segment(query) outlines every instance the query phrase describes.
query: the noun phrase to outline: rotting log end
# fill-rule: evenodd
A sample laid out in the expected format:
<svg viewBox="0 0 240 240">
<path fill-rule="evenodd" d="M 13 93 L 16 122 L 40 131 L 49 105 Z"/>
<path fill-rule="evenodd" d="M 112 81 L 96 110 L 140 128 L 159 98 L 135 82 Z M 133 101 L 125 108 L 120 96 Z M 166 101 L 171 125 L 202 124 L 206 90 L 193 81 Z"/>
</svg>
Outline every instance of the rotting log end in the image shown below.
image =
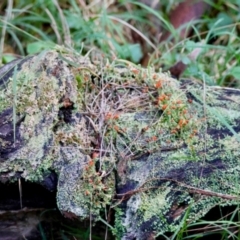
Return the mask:
<svg viewBox="0 0 240 240">
<path fill-rule="evenodd" d="M 0 70 L 0 181 L 5 182 L 21 178 L 51 187 L 52 182 L 48 180 L 52 173 L 58 177 L 58 187 L 57 200 L 59 209 L 67 215 L 75 215 L 82 218 L 90 217 L 97 220 L 102 209 L 109 205 L 116 210 L 116 221 L 115 232 L 121 239 L 144 239 L 145 234 L 159 234 L 166 231 L 174 231 L 185 217 L 190 221 L 196 221 L 217 204 L 223 205 L 239 203 L 239 139 L 240 94 L 239 90 L 211 87 L 189 81 L 177 81 L 165 73 L 157 72 L 152 68 L 145 69 L 118 59 L 111 63 L 102 61 L 94 64 L 86 57 L 68 53 L 63 54 L 55 51 L 49 51 L 20 61 L 8 68 Z"/>
</svg>

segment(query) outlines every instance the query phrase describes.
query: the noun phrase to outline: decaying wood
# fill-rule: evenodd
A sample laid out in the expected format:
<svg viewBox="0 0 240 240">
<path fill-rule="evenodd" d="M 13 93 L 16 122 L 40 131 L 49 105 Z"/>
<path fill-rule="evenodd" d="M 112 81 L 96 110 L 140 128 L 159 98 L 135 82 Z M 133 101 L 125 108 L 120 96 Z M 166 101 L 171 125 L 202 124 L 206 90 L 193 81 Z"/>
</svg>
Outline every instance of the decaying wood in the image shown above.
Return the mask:
<svg viewBox="0 0 240 240">
<path fill-rule="evenodd" d="M 101 210 L 108 206 L 116 211 L 115 233 L 121 239 L 142 239 L 168 231 L 173 231 L 178 227 L 186 213 L 188 221 L 195 221 L 200 218 L 216 205 L 228 205 L 239 204 L 240 168 L 239 162 L 240 152 L 239 120 L 240 112 L 240 91 L 228 88 L 210 87 L 204 84 L 190 81 L 178 81 L 172 78 L 166 73 L 157 72 L 152 68 L 144 69 L 126 61 L 116 60 L 111 63 L 107 60 L 91 61 L 86 57 L 71 53 L 62 53 L 55 51 L 49 51 L 13 63 L 0 69 L 0 182 L 16 181 L 21 178 L 44 185 L 49 190 L 57 190 L 57 202 L 59 210 L 66 216 L 74 215 L 83 219 L 91 218 L 97 220 L 101 214 Z"/>
</svg>

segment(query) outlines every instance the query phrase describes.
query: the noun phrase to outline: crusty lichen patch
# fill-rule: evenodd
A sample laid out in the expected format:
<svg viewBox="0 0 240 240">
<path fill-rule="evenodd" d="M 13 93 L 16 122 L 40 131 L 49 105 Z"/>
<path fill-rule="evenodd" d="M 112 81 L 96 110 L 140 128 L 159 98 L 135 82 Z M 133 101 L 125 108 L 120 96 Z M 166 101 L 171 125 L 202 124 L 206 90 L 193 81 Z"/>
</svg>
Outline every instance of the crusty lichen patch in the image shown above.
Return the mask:
<svg viewBox="0 0 240 240">
<path fill-rule="evenodd" d="M 41 182 L 53 170 L 59 177 L 57 199 L 59 208 L 66 216 L 70 213 L 83 218 L 91 217 L 97 219 L 102 210 L 108 205 L 116 206 L 123 214 L 118 215 L 115 235 L 125 237 L 134 236 L 139 240 L 147 232 L 175 231 L 187 211 L 189 221 L 197 220 L 216 204 L 238 204 L 240 174 L 239 163 L 239 133 L 240 95 L 238 91 L 204 86 L 188 81 L 180 82 L 170 77 L 168 73 L 156 72 L 151 68 L 145 69 L 120 60 L 101 62 L 92 64 L 88 58 L 68 53 L 62 54 L 55 51 L 48 51 L 35 56 L 24 62 L 0 88 L 1 123 L 0 128 L 0 181 L 15 180 L 20 177 L 33 181 Z M 118 227 L 121 220 L 124 228 Z"/>
</svg>

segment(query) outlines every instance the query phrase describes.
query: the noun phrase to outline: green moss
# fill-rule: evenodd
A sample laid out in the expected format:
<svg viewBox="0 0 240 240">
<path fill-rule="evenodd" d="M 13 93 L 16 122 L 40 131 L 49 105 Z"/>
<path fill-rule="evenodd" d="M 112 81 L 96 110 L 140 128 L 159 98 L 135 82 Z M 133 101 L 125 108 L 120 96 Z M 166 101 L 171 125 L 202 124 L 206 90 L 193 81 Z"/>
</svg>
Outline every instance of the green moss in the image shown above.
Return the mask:
<svg viewBox="0 0 240 240">
<path fill-rule="evenodd" d="M 115 236 L 117 240 L 122 239 L 122 238 L 126 232 L 126 228 L 122 223 L 122 219 L 124 215 L 124 213 L 121 209 L 121 208 L 116 207 L 115 210 L 115 220 L 114 229 L 112 231 L 113 235 Z"/>
<path fill-rule="evenodd" d="M 15 115 L 11 112 L 6 120 L 17 127 L 19 138 L 17 143 L 19 147 L 9 157 L 1 162 L 0 173 L 10 179 L 16 179 L 19 175 L 31 181 L 40 182 L 49 170 L 55 171 L 59 176 L 57 199 L 59 208 L 63 212 L 72 213 L 82 218 L 87 218 L 90 214 L 97 219 L 103 208 L 112 204 L 115 188 L 129 191 L 121 214 L 116 213 L 116 221 L 115 234 L 121 237 L 128 233 L 148 231 L 171 231 L 179 225 L 190 204 L 191 206 L 188 215 L 189 220 L 194 221 L 204 215 L 209 209 L 217 204 L 237 203 L 238 199 L 228 199 L 201 194 L 205 190 L 223 194 L 238 194 L 240 177 L 239 160 L 240 154 L 238 129 L 239 125 L 239 97 L 237 93 L 227 93 L 227 89 L 217 89 L 196 84 L 181 83 L 173 79 L 166 73 L 156 73 L 152 67 L 146 69 L 118 60 L 111 63 L 91 64 L 88 58 L 67 54 L 60 56 L 55 50 L 41 54 L 24 63 L 16 76 L 16 82 L 9 78 L 4 89 L 0 91 L 0 105 L 3 109 L 12 106 L 12 102 L 16 100 Z M 4 150 L 12 144 L 0 136 L 0 146 Z M 13 84 L 16 84 L 17 93 L 13 93 Z M 115 180 L 113 171 L 117 171 L 118 180 Z"/>
<path fill-rule="evenodd" d="M 156 191 L 154 191 L 151 195 L 151 196 L 147 193 L 142 193 L 141 196 L 141 203 L 139 207 L 139 211 L 141 212 L 143 219 L 143 221 L 147 221 L 152 218 L 156 216 L 160 218 L 162 218 L 164 214 L 169 207 L 166 200 L 167 196 L 171 190 L 169 189 L 165 189 L 165 190 L 160 192 Z"/>
</svg>

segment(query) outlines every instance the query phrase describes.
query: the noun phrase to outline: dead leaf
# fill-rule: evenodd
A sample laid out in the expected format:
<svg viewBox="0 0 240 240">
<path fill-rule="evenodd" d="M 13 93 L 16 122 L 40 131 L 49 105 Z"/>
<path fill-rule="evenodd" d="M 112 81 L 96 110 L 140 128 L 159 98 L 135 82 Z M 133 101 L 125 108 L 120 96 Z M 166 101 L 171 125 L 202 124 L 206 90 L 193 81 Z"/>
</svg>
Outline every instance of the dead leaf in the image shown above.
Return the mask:
<svg viewBox="0 0 240 240">
<path fill-rule="evenodd" d="M 172 25 L 175 29 L 177 29 L 183 25 L 192 21 L 200 18 L 206 11 L 209 7 L 209 5 L 202 0 L 195 0 L 197 1 L 189 0 L 185 0 L 177 5 L 177 7 L 170 12 L 170 21 Z M 183 28 L 180 33 L 180 38 L 182 39 L 186 37 L 190 34 L 191 29 L 187 28 Z M 164 34 L 160 41 L 162 41 L 166 40 L 170 35 L 169 31 L 168 33 Z"/>
</svg>

